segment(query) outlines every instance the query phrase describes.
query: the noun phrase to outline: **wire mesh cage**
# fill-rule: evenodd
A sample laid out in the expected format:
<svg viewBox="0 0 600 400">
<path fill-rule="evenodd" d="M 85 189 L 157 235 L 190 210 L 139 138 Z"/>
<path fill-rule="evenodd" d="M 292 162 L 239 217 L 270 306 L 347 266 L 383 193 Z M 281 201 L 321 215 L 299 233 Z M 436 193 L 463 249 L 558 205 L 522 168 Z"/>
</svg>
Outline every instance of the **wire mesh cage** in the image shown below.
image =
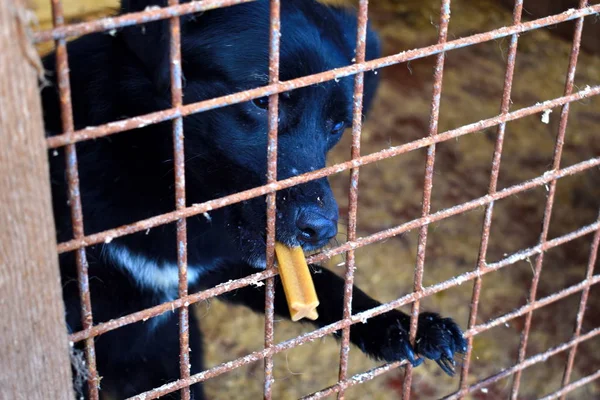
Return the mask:
<svg viewBox="0 0 600 400">
<path fill-rule="evenodd" d="M 169 0 L 166 7 L 82 22 L 66 24 L 60 0 L 52 0 L 53 28 L 32 33 L 34 43 L 55 42 L 62 133 L 45 138 L 49 151 L 64 147 L 73 238 L 57 244 L 58 254 L 74 252 L 77 261 L 83 330 L 68 334 L 70 343 L 84 343 L 89 398 L 99 398 L 100 375 L 96 368 L 95 339 L 111 331 L 173 311 L 178 311 L 180 343 L 180 378 L 132 398 L 141 399 L 157 398 L 180 390 L 181 398 L 190 398 L 189 387 L 249 364 L 264 361 L 264 398 L 273 398 L 274 356 L 337 331 L 341 332 L 337 383 L 304 396 L 313 399 L 335 395 L 342 399 L 348 389 L 405 366 L 400 393 L 407 400 L 414 388 L 413 366 L 405 361 L 387 363 L 353 375 L 349 367 L 350 327 L 396 308 L 411 305 L 410 341 L 415 342 L 422 301 L 463 284 L 472 283 L 469 318 L 465 333 L 468 344 L 456 389 L 444 398 L 464 398 L 475 393 L 487 393 L 488 387 L 511 376 L 510 397 L 518 399 L 523 372 L 557 354 L 566 354 L 563 377 L 559 389 L 545 395 L 544 399 L 560 398 L 600 377 L 600 366 L 596 364 L 592 373 L 574 381 L 572 375 L 578 347 L 600 334 L 600 326 L 584 331 L 582 327 L 592 288 L 600 279 L 594 272 L 600 239 L 600 219 L 555 237 L 549 235 L 558 180 L 589 171 L 597 171 L 600 161 L 598 154 L 565 167 L 561 164 L 571 106 L 600 94 L 600 85 L 579 88 L 575 84 L 584 20 L 600 14 L 600 5 L 581 0 L 577 8 L 523 22 L 523 0 L 515 0 L 511 24 L 487 31 L 458 38 L 449 35 L 451 0 L 440 0 L 437 43 L 369 60 L 365 56 L 369 0 L 359 0 L 355 60 L 348 66 L 284 81 L 280 79 L 280 0 L 270 0 L 269 75 L 267 85 L 185 105 L 182 95 L 180 16 L 251 2 L 247 0 L 206 0 L 181 3 L 177 0 Z M 347 238 L 343 243 L 307 257 L 309 263 L 323 262 L 344 254 L 344 281 L 343 318 L 336 322 L 278 343 L 274 336 L 274 278 L 278 273 L 274 256 L 277 191 L 343 172 L 349 173 L 349 191 L 347 208 Z M 94 32 L 109 32 L 133 25 L 161 20 L 169 20 L 171 108 L 97 126 L 75 129 L 69 75 L 67 40 Z M 163 122 L 172 123 L 175 203 L 174 211 L 96 233 L 86 235 L 79 184 L 76 144 Z M 268 101 L 267 184 L 190 206 L 186 202 L 184 139 L 183 120 L 186 116 L 265 97 Z M 178 298 L 135 313 L 101 323 L 94 322 L 89 286 L 87 247 L 175 222 L 177 234 Z M 300 175 L 278 180 L 277 169 L 279 94 L 343 77 L 354 77 L 351 159 Z M 199 292 L 188 293 L 188 239 L 186 219 L 265 195 L 267 206 L 267 266 L 265 270 Z M 363 121 L 364 73 L 382 68 L 419 62 L 428 57 L 434 59 L 432 88 L 426 136 L 366 154 L 361 153 L 361 136 Z M 190 369 L 189 324 L 190 306 L 240 288 L 261 283 L 266 284 L 264 339 L 264 348 L 193 374 Z M 508 40 L 499 110 L 493 116 L 443 131 L 439 127 L 446 57 L 459 49 L 501 40 Z M 419 178 L 422 195 L 417 216 L 397 225 L 363 236 L 357 233 L 359 171 L 365 166 L 418 151 L 425 152 L 424 176 Z M 517 77 L 516 62 L 521 35 L 574 20 L 574 30 L 563 95 L 522 107 L 513 107 L 511 97 L 513 85 Z M 354 314 L 351 306 L 356 267 L 356 251 L 411 231 L 418 232 L 412 292 L 369 310 Z M 432 209 L 437 149 L 448 142 L 486 132 L 492 132 L 493 151 L 485 193 L 470 200 Z M 483 214 L 476 255 L 475 268 L 430 285 L 424 285 L 425 262 L 432 224 L 479 209 Z M 557 108 L 558 121 L 551 162 L 541 174 L 509 185 L 499 185 L 503 148 L 509 124 L 532 116 L 546 118 Z M 495 212 L 500 202 L 539 188 L 546 191 L 540 230 L 535 244 L 509 253 L 493 262 L 489 261 L 488 253 Z M 524 304 L 482 323 L 479 312 L 484 281 L 524 260 L 530 262 L 532 272 Z M 476 336 L 517 320 L 521 321 L 517 355 L 513 364 L 489 377 L 473 379 L 473 341 Z M 591 242 L 583 280 L 540 297 L 539 286 L 545 259 L 551 250 L 583 238 Z M 571 338 L 538 354 L 529 353 L 534 312 L 575 294 L 580 296 Z"/>
</svg>

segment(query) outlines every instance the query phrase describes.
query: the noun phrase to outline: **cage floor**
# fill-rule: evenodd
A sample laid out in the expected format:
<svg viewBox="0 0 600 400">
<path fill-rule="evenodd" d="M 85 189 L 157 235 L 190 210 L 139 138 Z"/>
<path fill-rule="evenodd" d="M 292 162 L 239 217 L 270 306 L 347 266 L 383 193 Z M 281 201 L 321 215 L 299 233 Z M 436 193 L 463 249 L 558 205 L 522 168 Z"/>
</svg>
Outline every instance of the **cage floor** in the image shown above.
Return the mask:
<svg viewBox="0 0 600 400">
<path fill-rule="evenodd" d="M 383 69 L 379 94 L 364 128 L 361 153 L 365 154 L 427 136 L 434 57 Z M 451 51 L 446 57 L 439 127 L 440 132 L 499 114 L 509 38 Z M 420 217 L 425 153 L 424 149 L 361 168 L 357 233 L 362 236 Z M 497 129 L 493 128 L 437 145 L 432 212 L 486 195 Z M 512 110 L 562 95 L 571 44 L 543 29 L 520 36 L 512 98 Z M 425 266 L 424 286 L 434 284 L 475 268 L 485 208 L 479 209 L 430 225 Z M 356 284 L 380 301 L 390 301 L 411 291 L 417 244 L 416 230 L 357 251 Z M 538 114 L 507 124 L 498 190 L 540 175 L 551 167 L 560 110 L 555 109 L 546 125 Z M 212 301 L 195 307 L 203 328 L 208 368 L 262 348 L 264 318 L 245 309 Z M 337 378 L 339 345 L 331 336 L 275 356 L 273 399 L 294 399 L 335 383 Z M 370 5 L 370 19 L 382 35 L 385 55 L 436 43 L 439 0 L 377 0 Z M 491 263 L 521 249 L 537 245 L 547 190 L 542 187 L 496 202 L 487 260 Z M 600 175 L 596 169 L 559 180 L 549 238 L 560 236 L 595 220 L 600 204 Z M 525 305 L 535 258 L 518 263 L 483 277 L 478 324 Z M 524 318 L 519 318 L 475 337 L 469 380 L 473 383 L 515 364 Z M 562 162 L 563 168 L 600 154 L 600 97 L 572 104 Z M 591 237 L 587 236 L 549 251 L 544 260 L 538 298 L 579 282 L 584 278 Z M 576 294 L 534 312 L 527 356 L 534 355 L 571 338 L 580 296 Z M 510 24 L 511 13 L 490 0 L 454 0 L 448 40 Z M 209 398 L 220 399 L 262 397 L 262 363 L 256 363 L 214 378 L 205 384 Z M 519 399 L 536 399 L 559 388 L 567 351 L 524 370 Z M 414 371 L 412 399 L 434 399 L 451 393 L 458 388 L 458 379 L 445 376 L 435 363 L 427 363 Z M 451 316 L 466 328 L 472 287 L 470 282 L 423 300 L 420 308 Z M 397 370 L 347 390 L 346 399 L 400 399 L 404 370 Z M 599 340 L 579 345 L 572 381 L 600 368 Z M 600 83 L 600 56 L 580 53 L 575 90 Z M 104 13 L 116 3 L 91 1 L 73 2 L 70 16 L 83 19 Z M 275 325 L 276 343 L 312 329 L 307 325 L 277 319 Z M 600 291 L 591 289 L 583 332 L 600 325 Z M 513 379 L 509 377 L 471 396 L 477 399 L 506 399 Z M 348 174 L 339 174 L 331 178 L 340 205 L 341 217 L 346 213 Z M 350 374 L 361 372 L 378 365 L 353 348 L 350 357 Z M 569 398 L 592 399 L 600 397 L 600 384 L 595 383 L 573 392 Z M 330 164 L 350 158 L 349 134 L 330 157 Z M 341 257 L 329 261 L 329 267 L 342 275 Z M 339 241 L 344 241 L 345 225 L 341 223 Z M 45 8 L 38 8 L 40 20 L 43 26 Z"/>
</svg>

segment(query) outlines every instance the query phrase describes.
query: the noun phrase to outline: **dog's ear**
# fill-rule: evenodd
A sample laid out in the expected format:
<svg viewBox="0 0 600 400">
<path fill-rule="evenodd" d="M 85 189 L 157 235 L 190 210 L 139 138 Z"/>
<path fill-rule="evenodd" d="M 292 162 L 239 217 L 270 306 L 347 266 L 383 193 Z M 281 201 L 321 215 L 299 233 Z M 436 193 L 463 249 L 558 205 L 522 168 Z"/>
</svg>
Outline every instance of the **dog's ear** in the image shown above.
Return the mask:
<svg viewBox="0 0 600 400">
<path fill-rule="evenodd" d="M 168 20 L 161 20 L 144 24 L 127 27 L 122 30 L 121 35 L 124 40 L 127 47 L 136 57 L 142 65 L 147 75 L 151 80 L 159 93 L 164 93 L 168 92 L 170 85 L 169 52 L 169 24 Z M 163 7 L 167 6 L 167 0 L 121 0 L 121 14 L 143 11 L 148 8 L 155 7 Z"/>
</svg>

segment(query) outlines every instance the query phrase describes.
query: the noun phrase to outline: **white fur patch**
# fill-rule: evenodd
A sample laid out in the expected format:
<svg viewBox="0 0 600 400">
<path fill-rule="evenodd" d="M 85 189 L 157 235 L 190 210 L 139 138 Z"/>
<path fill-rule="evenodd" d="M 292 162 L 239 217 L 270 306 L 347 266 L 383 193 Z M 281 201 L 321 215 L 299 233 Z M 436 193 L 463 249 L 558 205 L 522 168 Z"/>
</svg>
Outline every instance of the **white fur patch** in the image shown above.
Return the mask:
<svg viewBox="0 0 600 400">
<path fill-rule="evenodd" d="M 127 247 L 114 244 L 104 246 L 103 250 L 108 259 L 113 262 L 116 266 L 125 270 L 130 273 L 140 287 L 151 290 L 172 300 L 177 296 L 179 280 L 179 276 L 177 264 L 169 262 L 156 260 L 148 258 L 142 254 L 132 252 Z M 194 284 L 207 268 L 204 266 L 189 265 L 187 273 L 188 284 Z"/>
<path fill-rule="evenodd" d="M 115 244 L 104 245 L 103 252 L 106 257 L 118 267 L 130 273 L 139 287 L 152 290 L 156 294 L 157 298 L 160 302 L 166 302 L 171 301 L 177 298 L 179 281 L 179 276 L 177 264 L 148 258 L 142 254 L 132 252 L 127 247 Z M 188 265 L 187 276 L 189 285 L 195 283 L 207 268 L 206 266 Z M 153 318 L 149 322 L 149 330 L 153 330 L 166 319 L 169 313 L 165 313 Z"/>
</svg>

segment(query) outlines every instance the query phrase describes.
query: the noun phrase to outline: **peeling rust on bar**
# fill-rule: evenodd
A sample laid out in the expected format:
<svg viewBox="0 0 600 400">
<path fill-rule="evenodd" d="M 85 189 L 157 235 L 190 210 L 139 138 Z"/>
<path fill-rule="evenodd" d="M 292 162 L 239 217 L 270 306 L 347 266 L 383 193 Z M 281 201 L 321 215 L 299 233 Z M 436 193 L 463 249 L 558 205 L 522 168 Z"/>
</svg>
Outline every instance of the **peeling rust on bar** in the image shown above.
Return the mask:
<svg viewBox="0 0 600 400">
<path fill-rule="evenodd" d="M 386 364 L 362 373 L 357 374 L 349 378 L 343 380 L 339 380 L 336 384 L 307 396 L 302 397 L 301 400 L 315 400 L 329 396 L 335 393 L 339 393 L 344 390 L 352 386 L 366 382 L 373 379 L 378 376 L 397 368 L 406 364 L 406 360 Z"/>
<path fill-rule="evenodd" d="M 513 311 L 503 315 L 485 323 L 471 327 L 464 335 L 468 338 L 472 338 L 476 335 L 497 326 L 502 325 L 512 320 L 542 307 L 546 306 L 575 293 L 582 291 L 589 291 L 590 287 L 596 284 L 600 283 L 600 275 L 590 278 L 568 288 L 562 290 L 532 303 L 521 307 Z"/>
<path fill-rule="evenodd" d="M 74 128 L 67 48 L 65 39 L 56 40 L 56 66 L 57 80 L 59 92 L 61 121 L 63 134 L 68 136 L 73 134 Z M 68 202 L 71 214 L 72 228 L 74 239 L 80 239 L 84 237 L 83 215 L 80 191 L 77 156 L 75 144 L 71 144 L 65 147 L 66 176 L 68 185 Z M 85 248 L 78 248 L 75 253 L 75 257 L 80 304 L 81 321 L 83 330 L 93 327 L 93 320 L 89 282 L 87 257 Z M 87 372 L 87 386 L 89 398 L 95 400 L 99 398 L 99 388 L 100 380 L 97 369 L 95 351 L 94 338 L 87 338 L 84 343 L 85 357 Z M 59 27 L 64 24 L 63 10 L 61 0 L 51 0 L 53 26 Z"/>
<path fill-rule="evenodd" d="M 269 96 L 268 113 L 267 179 L 267 184 L 275 184 L 277 180 L 278 127 L 279 117 L 279 107 L 278 94 Z M 280 15 L 280 0 L 270 0 L 269 66 L 269 84 L 275 84 L 279 83 L 280 35 L 281 26 Z M 275 272 L 274 258 L 276 215 L 276 192 L 267 193 L 266 271 Z M 265 299 L 265 326 L 264 349 L 271 349 L 274 343 L 274 308 L 275 286 L 274 277 L 266 278 Z M 264 360 L 264 384 L 263 391 L 265 400 L 270 400 L 272 396 L 273 372 L 273 360 L 271 355 L 267 355 Z"/>
<path fill-rule="evenodd" d="M 445 55 L 444 51 L 437 55 L 434 70 L 434 77 L 428 135 L 430 137 L 435 137 L 438 133 L 439 112 L 442 88 Z M 429 217 L 433 184 L 436 144 L 434 143 L 428 147 L 425 168 L 425 173 L 423 187 L 421 218 L 425 219 Z M 417 249 L 417 259 L 415 267 L 413 287 L 413 292 L 419 292 L 423 289 L 422 285 L 427 243 L 429 224 L 423 224 L 419 230 Z M 451 0 L 442 0 L 440 12 L 438 39 L 438 44 L 446 44 L 451 11 Z M 416 346 L 416 341 L 420 301 L 416 300 L 411 306 L 409 339 L 412 346 Z M 402 398 L 406 400 L 410 399 L 412 379 L 412 364 L 407 364 L 404 376 Z"/>
<path fill-rule="evenodd" d="M 360 145 L 363 113 L 364 73 L 360 72 L 354 76 L 353 111 L 352 134 L 351 161 L 356 160 L 360 155 Z M 359 168 L 354 166 L 351 170 L 348 198 L 348 218 L 347 241 L 351 242 L 356 240 Z M 349 321 L 352 313 L 352 305 L 355 264 L 355 256 L 354 249 L 348 249 L 346 256 L 346 263 L 345 267 L 343 309 L 342 317 L 344 321 Z M 356 64 L 365 62 L 367 34 L 368 12 L 368 0 L 360 0 L 359 4 L 355 55 Z M 342 329 L 338 378 L 339 382 L 345 381 L 347 377 L 348 362 L 350 347 L 350 327 Z M 344 387 L 339 385 L 338 399 L 344 399 Z"/>
<path fill-rule="evenodd" d="M 558 397 L 565 398 L 566 394 L 580 387 L 590 383 L 595 380 L 600 378 L 600 369 L 598 371 L 583 378 L 579 379 L 579 380 L 561 388 L 560 390 L 554 393 L 544 397 L 539 400 L 552 400 L 558 398 Z M 576 347 L 577 343 L 573 346 Z"/>
<path fill-rule="evenodd" d="M 503 89 L 503 94 L 501 104 L 501 115 L 507 115 L 510 109 L 512 87 L 518 44 L 518 34 L 512 35 L 507 58 L 507 64 Z M 506 123 L 504 122 L 498 126 L 497 137 L 493 157 L 488 194 L 493 195 L 496 193 L 504 139 L 506 128 Z M 494 202 L 490 202 L 486 208 L 477 263 L 477 267 L 480 271 L 485 266 L 493 213 Z M 467 343 L 467 352 L 461 369 L 459 398 L 462 398 L 466 393 L 473 339 L 468 336 Z M 477 320 L 478 306 L 481 289 L 482 281 L 481 277 L 477 277 L 474 283 L 469 320 L 467 329 L 471 329 L 475 325 Z M 515 25 L 521 22 L 523 6 L 523 0 L 515 0 L 513 12 L 513 24 Z"/>
<path fill-rule="evenodd" d="M 181 50 L 181 30 L 179 17 L 173 17 L 169 19 L 170 37 L 170 51 L 171 106 L 176 108 L 182 106 L 182 73 Z M 177 117 L 172 122 L 172 133 L 174 157 L 175 201 L 176 211 L 186 208 L 184 135 L 182 117 Z M 188 296 L 187 259 L 187 227 L 185 217 L 176 221 L 177 258 L 178 274 L 178 297 L 182 298 Z M 185 304 L 179 308 L 178 322 L 179 328 L 179 351 L 180 379 L 187 379 L 190 375 L 189 320 L 189 307 Z M 190 388 L 187 386 L 181 389 L 181 399 L 190 400 Z M 179 0 L 168 0 L 168 6 L 175 6 L 179 5 Z"/>
<path fill-rule="evenodd" d="M 119 16 L 102 18 L 92 21 L 67 25 L 63 25 L 50 30 L 40 31 L 33 34 L 33 42 L 38 43 L 53 40 L 59 40 L 83 35 L 96 32 L 107 32 L 124 27 L 157 21 L 218 8 L 222 8 L 238 4 L 247 3 L 256 0 L 204 0 L 202 1 L 192 1 L 184 4 L 160 8 L 154 8 L 139 12 L 131 13 Z"/>
<path fill-rule="evenodd" d="M 591 282 L 583 290 L 576 318 L 576 326 L 574 331 L 573 338 L 576 338 L 580 336 L 585 312 L 589 294 L 590 288 L 595 277 L 593 275 L 600 244 L 600 229 L 595 232 L 595 234 L 592 242 L 586 273 L 586 281 Z M 570 379 L 577 349 L 577 344 L 570 350 L 562 381 L 562 388 L 566 388 L 569 384 Z M 561 400 L 565 399 L 565 395 L 561 395 Z M 597 221 L 600 222 L 600 212 Z"/>
<path fill-rule="evenodd" d="M 468 387 L 468 392 L 472 393 L 498 381 L 517 373 L 531 366 L 545 361 L 549 358 L 566 350 L 584 341 L 589 340 L 599 335 L 600 335 L 600 328 L 596 328 L 588 333 L 570 341 L 531 357 L 513 366 L 485 379 L 480 381 L 475 384 Z M 458 394 L 454 394 L 443 398 L 445 400 L 453 400 L 458 399 Z"/>
<path fill-rule="evenodd" d="M 324 251 L 309 258 L 307 261 L 313 263 L 322 261 L 344 252 L 351 248 L 358 248 L 386 239 L 431 223 L 481 207 L 498 200 L 545 184 L 549 182 L 553 179 L 571 175 L 592 168 L 600 166 L 600 158 L 589 160 L 561 170 L 557 172 L 548 172 L 539 177 L 523 183 L 506 188 L 492 195 L 487 195 L 456 206 L 439 211 L 426 217 L 413 220 L 392 228 L 364 237 L 358 239 L 354 242 L 348 242 L 335 248 Z"/>
<path fill-rule="evenodd" d="M 255 285 L 265 279 L 276 275 L 276 271 L 264 271 L 246 277 L 224 283 L 203 291 L 189 295 L 179 299 L 157 305 L 153 307 L 96 325 L 89 329 L 80 331 L 69 335 L 69 341 L 76 342 L 92 337 L 98 336 L 127 325 L 142 321 L 144 322 L 151 318 L 155 317 L 167 312 L 173 312 L 188 303 L 189 305 L 218 296 L 227 292 L 251 285 Z"/>
</svg>

